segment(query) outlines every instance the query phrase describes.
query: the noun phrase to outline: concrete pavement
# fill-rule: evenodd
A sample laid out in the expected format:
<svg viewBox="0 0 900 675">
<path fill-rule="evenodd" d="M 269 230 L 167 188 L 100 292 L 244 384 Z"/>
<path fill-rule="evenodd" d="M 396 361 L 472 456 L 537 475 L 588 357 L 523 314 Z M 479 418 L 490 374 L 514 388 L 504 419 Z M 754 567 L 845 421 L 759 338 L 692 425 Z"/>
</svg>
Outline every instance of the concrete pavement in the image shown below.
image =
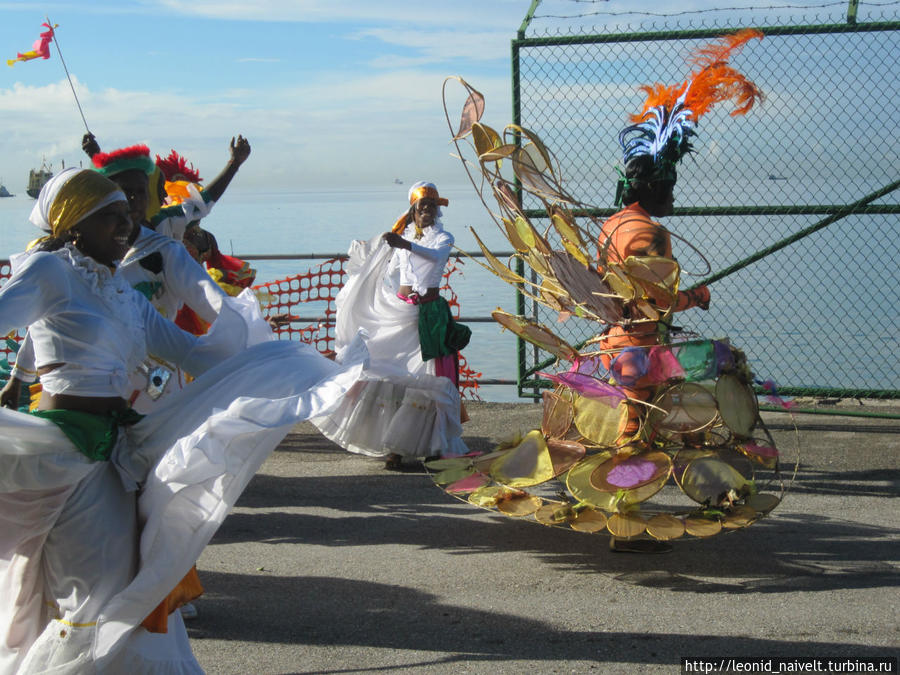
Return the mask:
<svg viewBox="0 0 900 675">
<path fill-rule="evenodd" d="M 608 552 L 606 536 L 582 534 L 496 515 L 447 497 L 423 472 L 385 472 L 380 462 L 345 453 L 316 433 L 310 424 L 299 425 L 264 465 L 197 564 L 207 592 L 198 602 L 199 618 L 188 624 L 194 652 L 209 674 L 370 673 L 679 673 L 681 656 L 898 656 L 900 591 L 900 420 L 798 415 L 803 462 L 791 492 L 771 516 L 737 533 L 676 542 L 673 552 L 661 556 Z M 538 426 L 541 408 L 532 404 L 471 403 L 465 439 L 472 448 L 486 448 L 516 430 Z M 787 415 L 764 414 L 781 448 L 792 434 Z M 896 412 L 898 407 L 872 403 L 878 410 Z"/>
</svg>

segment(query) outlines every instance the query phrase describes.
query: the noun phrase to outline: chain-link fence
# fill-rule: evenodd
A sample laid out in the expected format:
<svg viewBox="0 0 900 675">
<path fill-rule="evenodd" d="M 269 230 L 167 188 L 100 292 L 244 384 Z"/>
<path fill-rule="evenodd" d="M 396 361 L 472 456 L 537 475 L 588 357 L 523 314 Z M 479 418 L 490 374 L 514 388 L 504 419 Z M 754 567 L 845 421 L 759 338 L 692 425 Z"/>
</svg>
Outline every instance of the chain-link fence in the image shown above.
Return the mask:
<svg viewBox="0 0 900 675">
<path fill-rule="evenodd" d="M 782 392 L 794 395 L 900 398 L 900 341 L 896 298 L 900 296 L 898 206 L 900 103 L 900 22 L 896 13 L 876 22 L 756 25 L 767 37 L 750 43 L 730 61 L 764 91 L 767 100 L 744 117 L 730 118 L 725 104 L 702 119 L 694 142 L 695 152 L 680 163 L 675 215 L 665 221 L 676 236 L 676 255 L 683 268 L 682 288 L 711 279 L 711 311 L 676 315 L 676 323 L 709 337 L 728 336 L 746 352 L 758 376 L 776 381 Z M 643 104 L 642 84 L 683 82 L 691 69 L 685 60 L 693 49 L 723 34 L 752 24 L 734 24 L 637 32 L 526 36 L 524 28 L 513 43 L 514 121 L 538 133 L 557 157 L 569 192 L 580 201 L 598 206 L 593 215 L 611 214 L 621 150 L 616 136 Z M 558 325 L 550 309 L 521 301 L 519 312 L 555 327 L 557 334 L 575 344 L 591 336 L 594 325 L 574 318 Z M 520 348 L 520 394 L 526 395 L 548 354 L 523 344 Z M 537 202 L 525 199 L 529 216 L 540 217 Z"/>
</svg>

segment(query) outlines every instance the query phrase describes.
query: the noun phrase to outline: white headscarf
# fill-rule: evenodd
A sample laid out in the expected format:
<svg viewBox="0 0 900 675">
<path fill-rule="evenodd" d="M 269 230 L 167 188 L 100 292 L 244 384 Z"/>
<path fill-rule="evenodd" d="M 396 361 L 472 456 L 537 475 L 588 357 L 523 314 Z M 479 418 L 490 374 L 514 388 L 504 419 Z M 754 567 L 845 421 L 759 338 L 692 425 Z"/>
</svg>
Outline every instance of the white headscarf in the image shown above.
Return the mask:
<svg viewBox="0 0 900 675">
<path fill-rule="evenodd" d="M 46 233 L 51 233 L 53 229 L 51 221 L 51 210 L 62 189 L 74 178 L 84 172 L 100 175 L 89 169 L 71 167 L 63 170 L 56 174 L 43 186 L 28 220 Z M 89 205 L 78 209 L 78 220 L 80 221 L 112 203 L 119 201 L 128 201 L 121 190 L 115 189 L 90 201 Z"/>
</svg>

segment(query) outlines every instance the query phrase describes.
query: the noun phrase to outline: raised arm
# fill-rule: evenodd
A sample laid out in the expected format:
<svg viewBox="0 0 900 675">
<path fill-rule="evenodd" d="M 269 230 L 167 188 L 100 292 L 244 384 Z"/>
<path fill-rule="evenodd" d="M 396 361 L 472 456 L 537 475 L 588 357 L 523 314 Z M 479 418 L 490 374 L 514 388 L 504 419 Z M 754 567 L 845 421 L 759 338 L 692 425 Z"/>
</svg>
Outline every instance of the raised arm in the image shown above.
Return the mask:
<svg viewBox="0 0 900 675">
<path fill-rule="evenodd" d="M 213 201 L 218 201 L 222 196 L 240 167 L 250 155 L 251 149 L 249 141 L 239 134 L 237 139 L 232 138 L 230 144 L 230 158 L 221 172 L 206 186 L 204 190 Z"/>
<path fill-rule="evenodd" d="M 413 254 L 427 259 L 433 261 L 447 260 L 454 244 L 454 237 L 447 232 L 442 232 L 440 237 L 438 237 L 433 246 L 425 246 L 413 241 L 408 240 L 402 236 L 393 232 L 388 232 L 383 235 L 383 239 L 393 248 L 400 248 L 408 250 Z"/>
</svg>

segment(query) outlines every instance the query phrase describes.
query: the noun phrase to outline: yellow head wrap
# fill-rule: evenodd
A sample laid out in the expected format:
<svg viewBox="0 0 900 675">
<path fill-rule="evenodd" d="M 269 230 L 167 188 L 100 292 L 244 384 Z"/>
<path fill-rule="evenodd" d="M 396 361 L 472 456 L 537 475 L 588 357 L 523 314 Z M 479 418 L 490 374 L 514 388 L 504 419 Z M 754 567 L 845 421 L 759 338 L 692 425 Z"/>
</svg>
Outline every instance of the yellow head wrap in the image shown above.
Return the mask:
<svg viewBox="0 0 900 675">
<path fill-rule="evenodd" d="M 92 170 L 71 168 L 59 173 L 48 181 L 41 192 L 30 217 L 31 222 L 52 235 L 58 237 L 71 229 L 87 217 L 112 203 L 126 200 L 125 196 L 114 182 Z"/>
</svg>

